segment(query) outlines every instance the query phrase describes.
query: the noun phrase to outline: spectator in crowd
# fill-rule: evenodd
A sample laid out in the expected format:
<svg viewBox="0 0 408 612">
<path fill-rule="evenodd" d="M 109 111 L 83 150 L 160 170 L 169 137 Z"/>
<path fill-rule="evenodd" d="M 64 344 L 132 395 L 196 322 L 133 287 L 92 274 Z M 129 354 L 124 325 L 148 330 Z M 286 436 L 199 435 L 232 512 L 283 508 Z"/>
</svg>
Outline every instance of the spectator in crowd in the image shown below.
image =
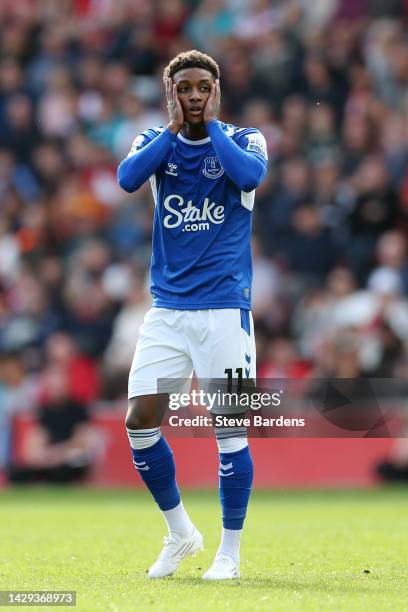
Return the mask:
<svg viewBox="0 0 408 612">
<path fill-rule="evenodd" d="M 368 278 L 368 285 L 376 285 L 379 278 L 385 274 L 395 272 L 398 276 L 401 288 L 404 294 L 408 295 L 408 271 L 407 248 L 407 242 L 406 237 L 401 231 L 390 231 L 383 234 L 379 239 L 376 246 L 377 266 L 371 272 Z"/>
<path fill-rule="evenodd" d="M 74 482 L 83 479 L 89 472 L 96 450 L 96 438 L 92 427 L 89 423 L 89 415 L 86 406 L 75 401 L 70 393 L 67 371 L 59 365 L 53 365 L 47 367 L 42 376 L 42 383 L 40 407 L 35 417 L 35 424 L 28 432 L 24 440 L 22 455 L 18 463 L 12 462 L 7 469 L 7 475 L 10 482 L 16 484 L 24 484 L 30 482 L 44 481 L 61 484 Z"/>
<path fill-rule="evenodd" d="M 5 468 L 9 462 L 12 451 L 11 442 L 12 423 L 15 416 L 22 412 L 32 411 L 33 407 L 37 405 L 39 390 L 38 383 L 36 377 L 31 375 L 27 375 L 26 368 L 21 355 L 17 352 L 4 352 L 0 354 L 0 471 Z"/>
<path fill-rule="evenodd" d="M 103 370 L 105 385 L 105 392 L 108 397 L 114 397 L 120 395 L 125 396 L 129 366 L 132 360 L 141 325 L 150 303 L 150 297 L 144 279 L 136 278 L 127 283 L 125 305 L 115 320 L 114 327 L 110 341 L 105 351 L 103 361 Z"/>
</svg>

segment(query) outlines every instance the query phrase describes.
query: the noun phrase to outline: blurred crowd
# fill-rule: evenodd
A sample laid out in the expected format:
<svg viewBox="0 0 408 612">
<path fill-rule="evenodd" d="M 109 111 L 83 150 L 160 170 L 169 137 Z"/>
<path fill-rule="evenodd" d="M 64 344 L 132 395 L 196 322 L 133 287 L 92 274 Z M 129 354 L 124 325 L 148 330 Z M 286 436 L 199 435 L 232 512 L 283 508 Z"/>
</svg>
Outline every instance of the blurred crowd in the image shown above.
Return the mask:
<svg viewBox="0 0 408 612">
<path fill-rule="evenodd" d="M 0 419 L 27 407 L 46 406 L 60 396 L 87 407 L 97 400 L 125 398 L 128 370 L 143 317 L 150 304 L 148 273 L 153 205 L 148 185 L 130 196 L 116 185 L 116 168 L 139 131 L 167 122 L 162 81 L 163 66 L 181 50 L 196 48 L 211 54 L 221 64 L 222 120 L 261 129 L 267 141 L 270 161 L 268 177 L 259 189 L 254 214 L 254 313 L 258 345 L 259 376 L 275 377 L 338 376 L 408 376 L 408 258 L 408 1 L 400 0 L 84 0 L 0 0 Z"/>
</svg>

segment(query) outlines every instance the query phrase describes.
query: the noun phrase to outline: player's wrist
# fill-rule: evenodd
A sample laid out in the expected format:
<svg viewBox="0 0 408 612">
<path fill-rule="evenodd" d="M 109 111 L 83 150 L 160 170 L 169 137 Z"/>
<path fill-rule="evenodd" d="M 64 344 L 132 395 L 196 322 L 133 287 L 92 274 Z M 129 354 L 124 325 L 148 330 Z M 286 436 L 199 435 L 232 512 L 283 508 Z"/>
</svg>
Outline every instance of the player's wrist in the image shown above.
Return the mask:
<svg viewBox="0 0 408 612">
<path fill-rule="evenodd" d="M 176 135 L 181 131 L 182 127 L 182 125 L 180 125 L 174 122 L 171 122 L 167 125 L 167 129 L 171 132 Z"/>
<path fill-rule="evenodd" d="M 206 119 L 204 119 L 204 121 L 207 126 L 211 123 L 219 121 L 217 120 L 219 119 L 215 116 L 213 116 Z"/>
</svg>

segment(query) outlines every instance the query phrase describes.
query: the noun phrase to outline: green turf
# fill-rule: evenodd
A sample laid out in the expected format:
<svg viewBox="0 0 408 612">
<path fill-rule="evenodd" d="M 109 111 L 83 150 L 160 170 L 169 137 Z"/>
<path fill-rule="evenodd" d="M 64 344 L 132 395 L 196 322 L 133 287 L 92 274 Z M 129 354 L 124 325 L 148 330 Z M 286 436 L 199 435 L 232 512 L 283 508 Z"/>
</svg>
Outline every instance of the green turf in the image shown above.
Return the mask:
<svg viewBox="0 0 408 612">
<path fill-rule="evenodd" d="M 253 495 L 242 546 L 241 580 L 227 583 L 205 583 L 199 578 L 211 562 L 219 538 L 219 511 L 215 492 L 186 493 L 184 497 L 186 507 L 205 536 L 205 551 L 186 561 L 176 576 L 160 581 L 148 581 L 144 573 L 160 549 L 164 528 L 161 517 L 146 494 L 132 491 L 113 491 L 28 489 L 0 492 L 0 589 L 77 590 L 78 610 L 131 611 L 158 610 L 265 610 L 282 611 L 373 610 L 408 611 L 408 489 L 395 489 L 355 492 L 260 492 Z"/>
</svg>

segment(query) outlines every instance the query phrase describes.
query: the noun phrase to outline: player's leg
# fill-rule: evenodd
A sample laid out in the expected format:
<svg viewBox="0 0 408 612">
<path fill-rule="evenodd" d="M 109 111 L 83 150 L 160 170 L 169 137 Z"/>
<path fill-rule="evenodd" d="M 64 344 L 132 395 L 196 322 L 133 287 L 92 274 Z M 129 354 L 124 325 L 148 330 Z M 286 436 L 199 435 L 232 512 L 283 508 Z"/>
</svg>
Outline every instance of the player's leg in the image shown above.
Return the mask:
<svg viewBox="0 0 408 612">
<path fill-rule="evenodd" d="M 176 480 L 175 471 L 175 465 L 172 452 L 165 438 L 160 432 L 160 424 L 168 404 L 168 394 L 158 394 L 135 397 L 130 399 L 128 411 L 126 418 L 126 428 L 132 451 L 134 465 L 157 503 L 166 521 L 170 535 L 177 534 L 184 537 L 192 533 L 193 526 L 183 506 Z"/>
<path fill-rule="evenodd" d="M 191 361 L 183 349 L 174 319 L 174 311 L 158 309 L 148 312 L 142 327 L 129 378 L 129 404 L 126 420 L 126 427 L 132 451 L 134 465 L 159 507 L 167 523 L 169 534 L 165 541 L 165 545 L 157 561 L 149 570 L 149 578 L 158 578 L 173 574 L 182 559 L 202 548 L 202 537 L 195 528 L 184 508 L 176 480 L 176 471 L 172 452 L 160 429 L 160 424 L 168 403 L 168 392 L 173 392 L 171 379 L 177 380 L 191 376 L 192 367 Z M 164 377 L 169 378 L 167 393 L 158 393 L 162 390 L 156 381 Z"/>
<path fill-rule="evenodd" d="M 253 480 L 253 464 L 249 449 L 246 429 L 242 427 L 214 427 L 219 454 L 219 493 L 222 512 L 222 532 L 221 541 L 212 566 L 204 575 L 204 579 L 230 579 L 239 577 L 240 542 Z M 237 309 L 208 310 L 208 328 L 211 332 L 206 340 L 194 353 L 193 363 L 199 379 L 221 379 L 232 375 L 238 378 L 242 376 L 244 385 L 256 377 L 256 359 L 253 323 L 251 313 Z"/>
</svg>

